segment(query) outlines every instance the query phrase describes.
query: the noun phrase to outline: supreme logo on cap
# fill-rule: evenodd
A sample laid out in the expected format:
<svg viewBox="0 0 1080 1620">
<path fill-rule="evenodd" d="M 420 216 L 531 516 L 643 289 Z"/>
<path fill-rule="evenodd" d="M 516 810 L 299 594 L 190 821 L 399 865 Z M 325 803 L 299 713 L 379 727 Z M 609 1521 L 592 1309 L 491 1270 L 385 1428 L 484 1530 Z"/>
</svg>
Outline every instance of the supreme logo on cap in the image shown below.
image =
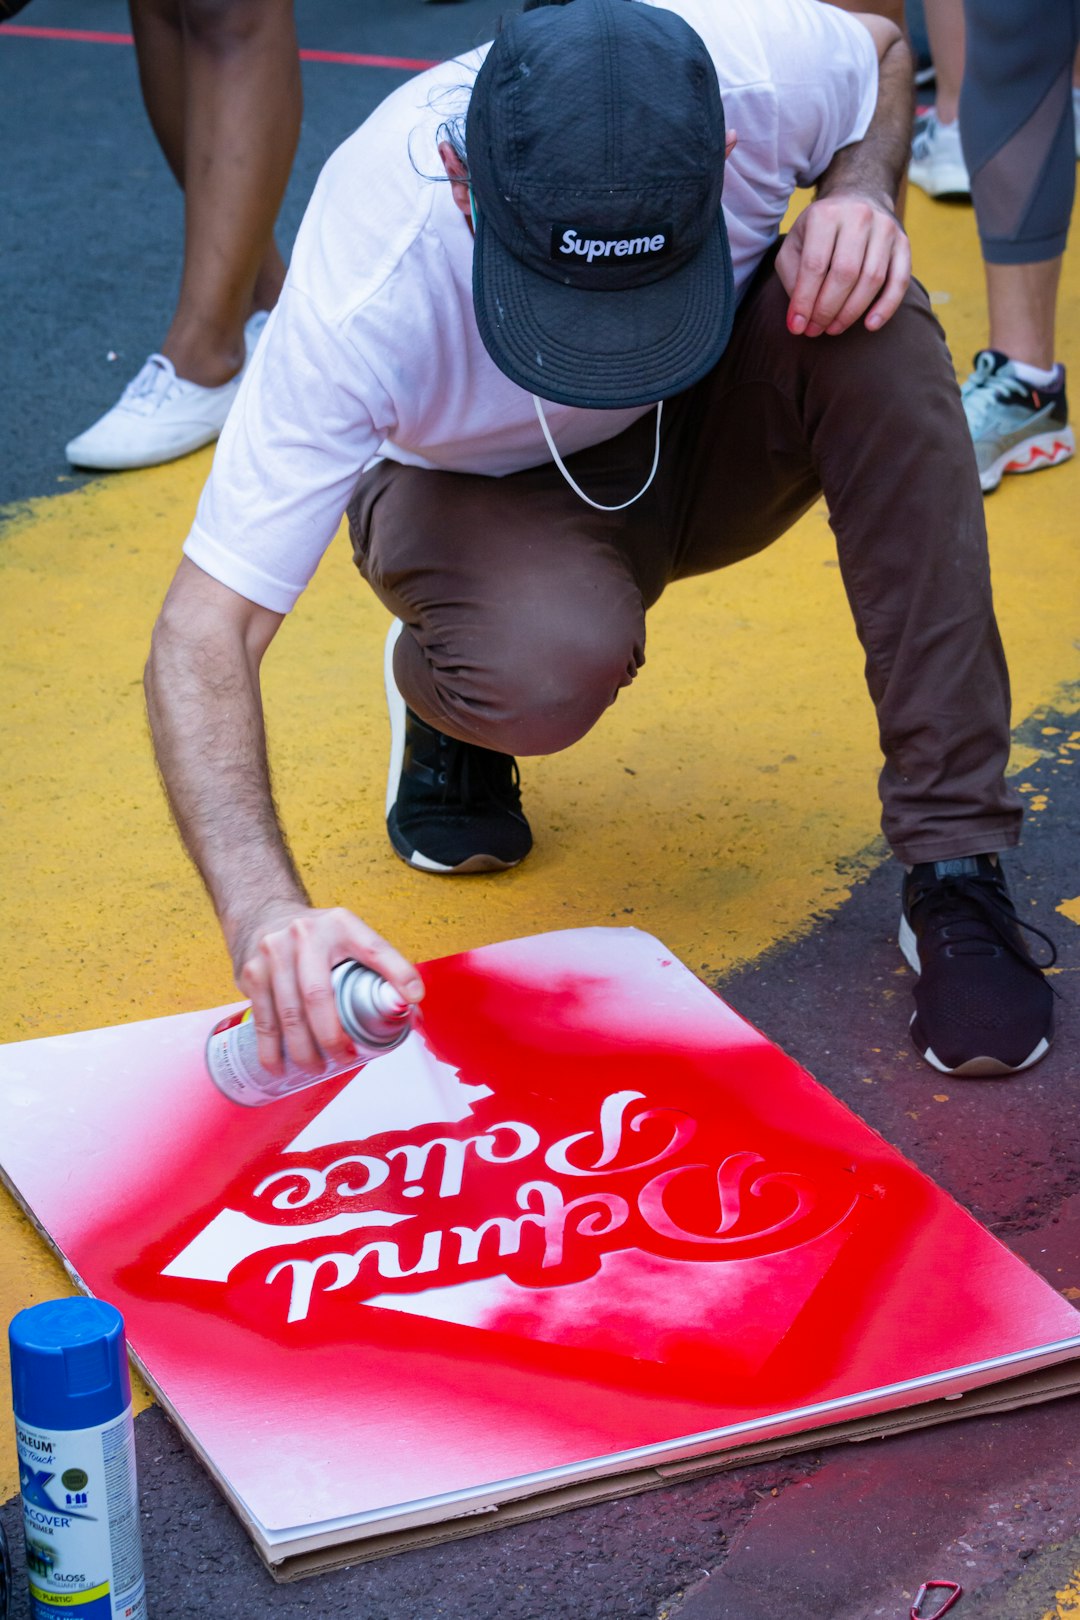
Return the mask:
<svg viewBox="0 0 1080 1620">
<path fill-rule="evenodd" d="M 670 225 L 657 225 L 633 234 L 614 236 L 576 225 L 555 224 L 551 230 L 551 258 L 557 262 L 580 264 L 628 257 L 653 261 L 670 253 L 672 233 Z"/>
</svg>

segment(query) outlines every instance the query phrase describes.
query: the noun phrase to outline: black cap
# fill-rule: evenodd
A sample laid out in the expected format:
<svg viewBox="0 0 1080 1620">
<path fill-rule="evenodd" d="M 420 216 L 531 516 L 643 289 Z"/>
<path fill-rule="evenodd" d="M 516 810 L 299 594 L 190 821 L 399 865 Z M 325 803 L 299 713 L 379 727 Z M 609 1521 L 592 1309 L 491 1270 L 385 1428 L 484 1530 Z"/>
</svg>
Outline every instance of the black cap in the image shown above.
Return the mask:
<svg viewBox="0 0 1080 1620">
<path fill-rule="evenodd" d="M 728 341 L 734 312 L 731 256 L 721 207 L 725 138 L 723 110 L 713 62 L 701 37 L 676 14 L 639 0 L 574 0 L 527 10 L 496 37 L 475 81 L 466 126 L 468 160 L 477 208 L 473 287 L 478 329 L 491 358 L 512 381 L 548 400 L 589 409 L 644 405 L 686 389 L 712 369 Z"/>
</svg>

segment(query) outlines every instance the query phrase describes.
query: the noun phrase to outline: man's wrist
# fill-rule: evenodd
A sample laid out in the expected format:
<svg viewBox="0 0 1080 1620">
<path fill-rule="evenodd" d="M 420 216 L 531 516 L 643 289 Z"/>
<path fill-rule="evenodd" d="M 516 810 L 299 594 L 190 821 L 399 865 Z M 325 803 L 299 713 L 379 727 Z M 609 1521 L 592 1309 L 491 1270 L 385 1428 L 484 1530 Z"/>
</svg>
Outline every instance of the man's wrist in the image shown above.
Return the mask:
<svg viewBox="0 0 1080 1620">
<path fill-rule="evenodd" d="M 860 200 L 885 209 L 894 217 L 896 216 L 896 200 L 885 181 L 878 185 L 837 179 L 834 183 L 819 186 L 814 201 L 833 200 L 844 197 Z"/>
<path fill-rule="evenodd" d="M 263 892 L 257 900 L 249 904 L 234 902 L 219 912 L 219 919 L 230 955 L 239 968 L 262 935 L 283 926 L 297 914 L 311 908 L 310 898 L 301 887 L 294 891 L 268 896 Z"/>
</svg>

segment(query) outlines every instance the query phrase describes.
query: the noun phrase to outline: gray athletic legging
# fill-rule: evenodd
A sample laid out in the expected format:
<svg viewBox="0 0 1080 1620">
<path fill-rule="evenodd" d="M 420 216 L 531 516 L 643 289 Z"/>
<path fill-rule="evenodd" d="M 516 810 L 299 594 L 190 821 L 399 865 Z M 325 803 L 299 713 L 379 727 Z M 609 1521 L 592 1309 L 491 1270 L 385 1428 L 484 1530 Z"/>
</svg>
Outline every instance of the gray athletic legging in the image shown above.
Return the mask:
<svg viewBox="0 0 1080 1620">
<path fill-rule="evenodd" d="M 960 107 L 960 128 L 984 259 L 993 264 L 1025 264 L 1054 258 L 1064 253 L 1075 187 L 1076 149 L 1071 91 L 1073 59 L 1080 39 L 1080 0 L 965 0 L 966 60 Z"/>
</svg>

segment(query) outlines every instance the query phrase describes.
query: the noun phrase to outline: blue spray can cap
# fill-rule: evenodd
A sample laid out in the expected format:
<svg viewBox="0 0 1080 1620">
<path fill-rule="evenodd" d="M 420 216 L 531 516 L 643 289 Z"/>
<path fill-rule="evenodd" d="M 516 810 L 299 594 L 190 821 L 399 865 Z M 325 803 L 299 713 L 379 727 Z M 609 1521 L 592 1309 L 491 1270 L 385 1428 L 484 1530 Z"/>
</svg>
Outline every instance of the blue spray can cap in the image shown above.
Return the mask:
<svg viewBox="0 0 1080 1620">
<path fill-rule="evenodd" d="M 86 1429 L 110 1422 L 126 1409 L 131 1400 L 123 1321 L 119 1310 L 105 1302 L 80 1296 L 41 1303 L 18 1312 L 9 1325 L 9 1337 L 14 1411 L 17 1418 L 30 1427 L 46 1430 Z"/>
</svg>

